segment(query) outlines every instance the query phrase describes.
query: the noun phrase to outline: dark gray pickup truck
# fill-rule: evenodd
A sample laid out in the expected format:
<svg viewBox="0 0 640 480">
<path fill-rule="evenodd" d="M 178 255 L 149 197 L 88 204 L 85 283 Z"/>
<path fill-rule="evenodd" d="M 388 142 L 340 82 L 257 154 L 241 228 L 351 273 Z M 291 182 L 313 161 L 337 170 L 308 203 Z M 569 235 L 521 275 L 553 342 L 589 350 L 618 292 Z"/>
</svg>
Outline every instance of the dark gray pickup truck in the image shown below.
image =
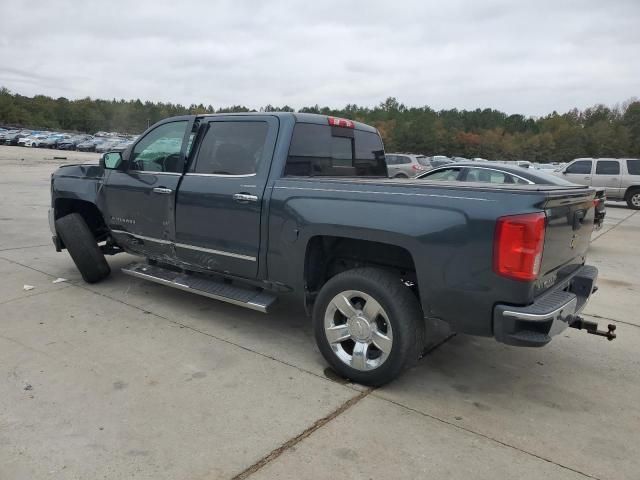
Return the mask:
<svg viewBox="0 0 640 480">
<path fill-rule="evenodd" d="M 98 282 L 111 272 L 104 255 L 125 252 L 143 257 L 144 261 L 125 267 L 124 273 L 266 313 L 281 292 L 294 292 L 312 315 L 316 340 L 322 354 L 338 373 L 362 384 L 379 385 L 389 381 L 418 359 L 430 334 L 430 320 L 447 322 L 453 331 L 489 337 L 511 345 L 543 346 L 568 325 L 613 338 L 613 332 L 602 332 L 578 316 L 596 287 L 597 269 L 584 265 L 594 221 L 594 189 L 581 186 L 467 184 L 388 179 L 382 141 L 376 129 L 360 123 L 321 115 L 285 113 L 260 113 L 174 117 L 150 127 L 127 151 L 106 153 L 97 165 L 65 165 L 52 174 L 50 223 L 56 250 L 67 249 L 86 282 Z"/>
</svg>

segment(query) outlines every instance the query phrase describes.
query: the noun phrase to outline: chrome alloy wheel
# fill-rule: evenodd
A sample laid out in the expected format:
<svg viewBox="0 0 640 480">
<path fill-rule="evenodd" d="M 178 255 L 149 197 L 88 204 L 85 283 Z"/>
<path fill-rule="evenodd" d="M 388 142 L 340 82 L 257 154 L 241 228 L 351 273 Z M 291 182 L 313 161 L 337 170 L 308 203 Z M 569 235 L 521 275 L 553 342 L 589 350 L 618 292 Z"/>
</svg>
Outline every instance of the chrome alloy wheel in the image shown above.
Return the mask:
<svg viewBox="0 0 640 480">
<path fill-rule="evenodd" d="M 631 202 L 635 207 L 640 208 L 640 193 L 636 193 L 631 196 Z"/>
<path fill-rule="evenodd" d="M 332 350 L 343 363 L 359 371 L 369 371 L 379 367 L 387 360 L 393 345 L 393 334 L 391 325 L 387 314 L 380 304 L 370 295 L 360 291 L 348 290 L 337 294 L 329 303 L 326 309 L 324 319 L 324 329 L 327 340 Z"/>
</svg>

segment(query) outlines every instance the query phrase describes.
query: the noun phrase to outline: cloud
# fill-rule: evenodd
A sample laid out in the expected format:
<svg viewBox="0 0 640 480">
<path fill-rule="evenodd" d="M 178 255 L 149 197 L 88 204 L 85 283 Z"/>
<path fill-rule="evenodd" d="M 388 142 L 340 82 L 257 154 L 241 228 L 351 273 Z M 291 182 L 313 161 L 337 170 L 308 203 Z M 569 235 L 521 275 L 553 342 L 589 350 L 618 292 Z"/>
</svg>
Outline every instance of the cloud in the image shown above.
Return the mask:
<svg viewBox="0 0 640 480">
<path fill-rule="evenodd" d="M 0 18 L 0 84 L 24 95 L 43 94 L 68 97 L 129 98 L 222 106 L 241 104 L 253 107 L 288 104 L 295 107 L 317 104 L 339 107 L 349 103 L 373 106 L 391 95 L 408 105 L 429 105 L 435 108 L 496 108 L 512 113 L 536 115 L 599 103 L 612 104 L 640 94 L 640 64 L 635 60 L 640 46 L 640 30 L 636 26 L 640 10 L 640 1 L 558 1 L 515 2 L 498 0 L 433 2 L 429 1 L 257 1 L 176 2 L 141 0 L 136 2 L 114 1 L 102 3 L 69 0 L 61 2 L 32 1 L 27 6 L 6 8 Z"/>
</svg>

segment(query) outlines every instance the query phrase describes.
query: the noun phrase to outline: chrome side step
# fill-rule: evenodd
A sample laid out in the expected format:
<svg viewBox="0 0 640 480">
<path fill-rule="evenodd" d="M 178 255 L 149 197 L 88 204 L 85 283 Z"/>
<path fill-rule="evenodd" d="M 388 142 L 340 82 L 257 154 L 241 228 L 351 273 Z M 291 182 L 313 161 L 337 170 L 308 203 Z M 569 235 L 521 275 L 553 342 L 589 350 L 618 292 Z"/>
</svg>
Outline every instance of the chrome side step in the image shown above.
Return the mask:
<svg viewBox="0 0 640 480">
<path fill-rule="evenodd" d="M 207 297 L 258 311 L 267 313 L 269 307 L 273 305 L 277 299 L 277 295 L 261 290 L 238 286 L 202 276 L 178 272 L 145 263 L 135 263 L 121 269 L 125 274 Z"/>
</svg>

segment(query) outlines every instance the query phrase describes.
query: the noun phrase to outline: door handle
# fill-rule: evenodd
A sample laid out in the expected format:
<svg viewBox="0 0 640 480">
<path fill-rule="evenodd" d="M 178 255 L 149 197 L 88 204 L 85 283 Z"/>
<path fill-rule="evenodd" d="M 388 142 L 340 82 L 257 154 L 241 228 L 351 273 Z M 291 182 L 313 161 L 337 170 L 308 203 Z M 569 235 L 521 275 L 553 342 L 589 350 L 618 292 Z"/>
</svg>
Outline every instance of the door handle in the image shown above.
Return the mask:
<svg viewBox="0 0 640 480">
<path fill-rule="evenodd" d="M 255 195 L 243 193 L 237 193 L 233 195 L 233 200 L 239 203 L 257 202 L 259 198 Z"/>
<path fill-rule="evenodd" d="M 157 187 L 153 188 L 153 190 L 154 193 L 163 194 L 170 194 L 172 193 L 172 189 L 167 188 L 163 187 Z"/>
<path fill-rule="evenodd" d="M 588 176 L 583 178 L 586 180 L 589 180 L 591 178 Z"/>
</svg>

